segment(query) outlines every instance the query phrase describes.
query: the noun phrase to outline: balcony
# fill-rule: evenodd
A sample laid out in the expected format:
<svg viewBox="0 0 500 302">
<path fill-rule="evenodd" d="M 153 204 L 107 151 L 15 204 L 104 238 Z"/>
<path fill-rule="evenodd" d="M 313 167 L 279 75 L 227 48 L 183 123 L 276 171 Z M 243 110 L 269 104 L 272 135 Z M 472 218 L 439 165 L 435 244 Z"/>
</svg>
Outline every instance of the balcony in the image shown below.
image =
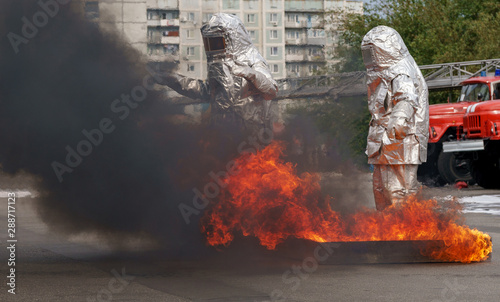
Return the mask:
<svg viewBox="0 0 500 302">
<path fill-rule="evenodd" d="M 300 21 L 285 21 L 285 27 L 288 28 L 305 28 L 309 27 L 308 24 L 308 22 L 304 20 Z"/>
<path fill-rule="evenodd" d="M 159 55 L 153 54 L 148 56 L 149 61 L 158 62 L 168 62 L 179 61 L 180 57 L 179 53 L 170 54 L 168 53 L 166 54 Z"/>
<path fill-rule="evenodd" d="M 307 75 L 302 71 L 302 70 L 298 72 L 297 71 L 293 71 L 287 70 L 286 73 L 286 77 L 289 78 L 303 77 Z"/>
<path fill-rule="evenodd" d="M 163 36 L 159 34 L 155 34 L 153 35 L 148 37 L 148 43 L 151 44 L 179 44 L 180 40 L 179 36 Z"/>
<path fill-rule="evenodd" d="M 178 36 L 162 36 L 160 42 L 162 44 L 179 44 L 180 42 L 180 37 Z"/>
<path fill-rule="evenodd" d="M 286 38 L 285 40 L 285 44 L 288 45 L 302 45 L 307 44 L 307 38 L 303 37 L 299 37 L 301 38 Z"/>
<path fill-rule="evenodd" d="M 297 53 L 295 54 L 286 54 L 285 59 L 287 61 L 304 61 L 306 58 L 307 57 L 303 54 L 301 53 Z"/>
<path fill-rule="evenodd" d="M 159 19 L 150 19 L 152 20 L 147 20 L 147 26 L 156 27 L 156 26 L 160 26 L 160 24 L 161 20 Z"/>
<path fill-rule="evenodd" d="M 326 61 L 325 55 L 323 54 L 317 54 L 315 55 L 309 55 L 305 56 L 305 60 L 308 61 L 322 62 Z"/>
<path fill-rule="evenodd" d="M 162 0 L 158 1 L 154 1 L 157 5 L 158 6 L 154 8 L 163 9 L 179 9 L 178 1 L 176 0 Z"/>
<path fill-rule="evenodd" d="M 147 20 L 147 26 L 154 27 L 161 26 L 165 27 L 172 26 L 179 26 L 179 19 L 149 19 L 151 20 Z"/>
<path fill-rule="evenodd" d="M 307 42 L 307 44 L 312 45 L 326 45 L 327 39 L 326 41 L 326 37 L 308 37 Z"/>
<path fill-rule="evenodd" d="M 160 26 L 179 26 L 179 19 L 163 19 L 161 20 L 160 21 Z"/>
<path fill-rule="evenodd" d="M 285 1 L 285 9 L 284 7 L 285 12 L 321 12 L 324 10 L 323 5 L 323 0 L 310 0 L 306 1 L 302 0 L 294 0 L 290 1 Z"/>
</svg>

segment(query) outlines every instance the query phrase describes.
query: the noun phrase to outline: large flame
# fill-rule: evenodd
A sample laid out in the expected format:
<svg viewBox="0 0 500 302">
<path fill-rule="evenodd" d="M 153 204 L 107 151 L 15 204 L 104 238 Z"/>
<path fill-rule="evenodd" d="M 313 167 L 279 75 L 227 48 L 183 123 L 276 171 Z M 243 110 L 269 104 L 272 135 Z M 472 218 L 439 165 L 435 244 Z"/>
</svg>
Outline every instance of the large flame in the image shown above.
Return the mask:
<svg viewBox="0 0 500 302">
<path fill-rule="evenodd" d="M 237 159 L 238 171 L 225 180 L 226 186 L 220 193 L 218 202 L 206 211 L 201 223 L 201 228 L 209 245 L 216 246 L 221 245 L 228 246 L 233 239 L 235 233 L 240 232 L 244 235 L 257 237 L 262 245 L 271 250 L 290 236 L 320 242 L 361 241 L 416 240 L 443 240 L 445 245 L 422 252 L 434 259 L 449 261 L 471 262 L 485 260 L 492 251 L 491 236 L 457 223 L 462 213 L 455 207 L 441 207 L 436 200 L 418 200 L 414 198 L 388 208 L 381 212 L 366 208 L 345 217 L 330 208 L 330 197 L 322 197 L 319 183 L 320 177 L 316 174 L 304 173 L 299 177 L 296 173 L 294 165 L 281 159 L 284 143 L 274 142 L 255 154 L 246 154 Z"/>
</svg>

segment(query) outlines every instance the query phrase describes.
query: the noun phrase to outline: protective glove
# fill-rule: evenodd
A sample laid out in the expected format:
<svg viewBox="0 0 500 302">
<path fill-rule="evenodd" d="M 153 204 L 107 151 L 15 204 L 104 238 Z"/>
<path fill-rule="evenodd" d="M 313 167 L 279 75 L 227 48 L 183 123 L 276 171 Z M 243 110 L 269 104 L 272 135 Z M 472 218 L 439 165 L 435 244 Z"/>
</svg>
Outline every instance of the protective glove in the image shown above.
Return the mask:
<svg viewBox="0 0 500 302">
<path fill-rule="evenodd" d="M 396 139 L 401 140 L 405 138 L 407 134 L 408 130 L 408 123 L 405 117 L 396 116 L 390 118 L 387 127 L 388 137 L 392 139 Z"/>
<path fill-rule="evenodd" d="M 413 118 L 415 111 L 410 102 L 406 101 L 400 101 L 395 105 L 391 114 L 390 115 L 387 128 L 387 134 L 389 138 L 401 140 L 405 138 L 410 131 L 410 127 L 409 123 Z"/>
<path fill-rule="evenodd" d="M 231 71 L 233 75 L 245 78 L 248 81 L 254 85 L 257 90 L 258 90 L 265 100 L 271 100 L 276 97 L 278 89 L 276 83 L 269 74 L 272 79 L 268 79 L 260 70 L 259 66 L 254 65 L 252 68 L 247 65 L 237 61 L 235 63 L 232 67 Z"/>
<path fill-rule="evenodd" d="M 251 82 L 255 81 L 256 75 L 255 71 L 250 67 L 247 65 L 237 61 L 235 61 L 234 64 L 231 69 L 233 75 L 245 78 L 249 81 Z"/>
</svg>

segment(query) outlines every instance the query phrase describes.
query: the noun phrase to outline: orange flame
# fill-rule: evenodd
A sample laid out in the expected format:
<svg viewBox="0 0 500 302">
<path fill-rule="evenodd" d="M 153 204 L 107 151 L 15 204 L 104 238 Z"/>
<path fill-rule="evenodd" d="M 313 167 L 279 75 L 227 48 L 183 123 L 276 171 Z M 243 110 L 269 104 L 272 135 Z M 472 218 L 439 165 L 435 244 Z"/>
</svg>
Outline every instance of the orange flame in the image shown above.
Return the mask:
<svg viewBox="0 0 500 302">
<path fill-rule="evenodd" d="M 256 236 L 262 245 L 271 250 L 290 236 L 319 242 L 360 241 L 417 240 L 443 240 L 445 246 L 422 252 L 432 258 L 447 261 L 458 261 L 468 263 L 487 259 L 492 250 L 491 236 L 457 223 L 461 214 L 457 208 L 444 208 L 435 200 L 419 200 L 412 198 L 402 203 L 394 205 L 381 212 L 365 208 L 345 217 L 332 210 L 329 204 L 331 197 L 322 197 L 319 183 L 320 177 L 316 174 L 304 173 L 299 177 L 296 173 L 294 165 L 281 159 L 284 147 L 283 142 L 275 142 L 255 154 L 246 154 L 237 159 L 238 172 L 225 180 L 227 186 L 221 192 L 217 203 L 207 210 L 201 222 L 201 229 L 209 245 L 216 246 L 221 245 L 228 246 L 234 238 L 234 233 L 240 232 L 245 236 Z"/>
</svg>

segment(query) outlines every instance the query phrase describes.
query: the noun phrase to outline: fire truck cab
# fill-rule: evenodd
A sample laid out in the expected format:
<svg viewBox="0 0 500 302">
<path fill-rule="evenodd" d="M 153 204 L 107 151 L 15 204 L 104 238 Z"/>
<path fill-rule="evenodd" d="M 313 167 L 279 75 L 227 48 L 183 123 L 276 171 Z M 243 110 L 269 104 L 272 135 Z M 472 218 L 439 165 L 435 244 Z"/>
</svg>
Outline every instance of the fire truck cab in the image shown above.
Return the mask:
<svg viewBox="0 0 500 302">
<path fill-rule="evenodd" d="M 427 163 L 423 164 L 419 169 L 419 176 L 421 180 L 430 178 L 440 183 L 454 183 L 458 181 L 476 181 L 479 185 L 487 187 L 494 187 L 486 181 L 493 175 L 500 175 L 500 119 L 500 70 L 497 70 L 494 76 L 484 76 L 467 79 L 461 83 L 461 93 L 457 103 L 430 105 L 429 110 L 429 138 Z"/>
<path fill-rule="evenodd" d="M 479 185 L 485 188 L 500 188 L 500 92 L 500 70 L 497 70 L 495 77 L 482 77 L 469 79 L 463 82 L 461 97 L 467 98 L 471 94 L 476 94 L 489 101 L 479 102 L 468 106 L 463 119 L 463 132 L 461 136 L 458 140 L 443 143 L 443 152 L 452 153 L 466 160 L 470 163 L 470 171 L 473 178 Z"/>
</svg>

